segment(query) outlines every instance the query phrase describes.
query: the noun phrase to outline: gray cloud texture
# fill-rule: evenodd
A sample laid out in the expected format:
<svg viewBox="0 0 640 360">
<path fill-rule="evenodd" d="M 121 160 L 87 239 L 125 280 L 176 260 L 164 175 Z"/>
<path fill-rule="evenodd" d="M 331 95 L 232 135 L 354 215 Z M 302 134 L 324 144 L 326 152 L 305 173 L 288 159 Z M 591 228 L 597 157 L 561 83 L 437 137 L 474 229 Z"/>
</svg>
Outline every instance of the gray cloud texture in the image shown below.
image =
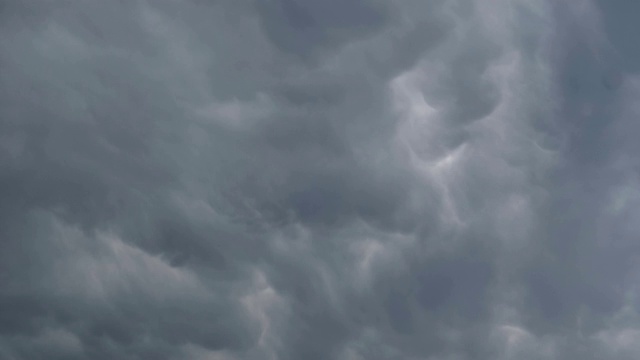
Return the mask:
<svg viewBox="0 0 640 360">
<path fill-rule="evenodd" d="M 323 0 L 99 0 L 23 1 L 0 1 L 0 359 L 336 359 L 340 360 L 637 359 L 640 354 L 639 222 L 640 84 L 639 2 L 619 0 Z"/>
</svg>

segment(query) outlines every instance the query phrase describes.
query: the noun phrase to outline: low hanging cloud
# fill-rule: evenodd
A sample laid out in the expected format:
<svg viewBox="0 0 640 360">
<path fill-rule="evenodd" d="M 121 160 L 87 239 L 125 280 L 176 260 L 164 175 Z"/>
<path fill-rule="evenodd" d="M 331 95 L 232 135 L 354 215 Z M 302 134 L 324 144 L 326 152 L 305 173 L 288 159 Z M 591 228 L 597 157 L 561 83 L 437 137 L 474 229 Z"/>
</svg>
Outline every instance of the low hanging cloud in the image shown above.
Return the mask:
<svg viewBox="0 0 640 360">
<path fill-rule="evenodd" d="M 431 359 L 636 359 L 640 354 L 638 210 L 638 111 L 640 47 L 634 38 L 639 5 L 629 1 L 475 0 L 330 1 L 298 0 L 67 1 L 5 1 L 0 4 L 0 359 Z"/>
</svg>

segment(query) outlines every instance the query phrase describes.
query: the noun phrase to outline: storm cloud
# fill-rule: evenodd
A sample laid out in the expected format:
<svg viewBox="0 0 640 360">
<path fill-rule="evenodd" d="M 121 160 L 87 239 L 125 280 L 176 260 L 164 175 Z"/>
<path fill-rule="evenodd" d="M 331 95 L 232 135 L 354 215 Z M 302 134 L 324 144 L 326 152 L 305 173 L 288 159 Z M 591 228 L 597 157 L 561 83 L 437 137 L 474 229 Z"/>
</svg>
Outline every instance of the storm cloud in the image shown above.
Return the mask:
<svg viewBox="0 0 640 360">
<path fill-rule="evenodd" d="M 249 359 L 427 360 L 536 359 L 637 359 L 640 354 L 640 221 L 640 141 L 640 82 L 639 3 L 620 0 L 137 0 L 7 1 L 0 2 L 0 359 Z"/>
</svg>

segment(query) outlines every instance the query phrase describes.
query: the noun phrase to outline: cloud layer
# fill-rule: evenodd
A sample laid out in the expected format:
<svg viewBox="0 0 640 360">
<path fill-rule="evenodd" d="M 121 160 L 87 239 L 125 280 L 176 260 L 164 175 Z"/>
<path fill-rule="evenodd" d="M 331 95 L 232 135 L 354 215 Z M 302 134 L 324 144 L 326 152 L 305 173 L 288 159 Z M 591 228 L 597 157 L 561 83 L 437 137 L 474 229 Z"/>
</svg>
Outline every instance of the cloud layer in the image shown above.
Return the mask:
<svg viewBox="0 0 640 360">
<path fill-rule="evenodd" d="M 471 0 L 239 0 L 7 1 L 0 3 L 0 359 L 409 359 L 446 360 L 487 359 L 636 359 L 640 354 L 638 206 L 639 132 L 640 48 L 634 36 L 640 29 L 635 19 L 640 7 L 631 1 Z"/>
</svg>

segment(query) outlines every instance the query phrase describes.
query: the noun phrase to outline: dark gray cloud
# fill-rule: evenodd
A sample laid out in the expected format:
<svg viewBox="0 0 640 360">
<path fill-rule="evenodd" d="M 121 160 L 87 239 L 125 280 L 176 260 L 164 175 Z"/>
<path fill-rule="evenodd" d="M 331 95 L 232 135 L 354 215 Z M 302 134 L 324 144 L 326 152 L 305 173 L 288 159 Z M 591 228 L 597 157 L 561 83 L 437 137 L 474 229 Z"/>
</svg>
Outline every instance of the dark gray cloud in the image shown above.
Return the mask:
<svg viewBox="0 0 640 360">
<path fill-rule="evenodd" d="M 0 3 L 0 359 L 600 359 L 635 359 L 640 353 L 637 222 L 638 182 L 638 44 L 634 42 L 636 5 L 622 1 L 477 1 L 435 0 L 377 1 L 249 0 L 85 1 L 7 1 Z"/>
</svg>

